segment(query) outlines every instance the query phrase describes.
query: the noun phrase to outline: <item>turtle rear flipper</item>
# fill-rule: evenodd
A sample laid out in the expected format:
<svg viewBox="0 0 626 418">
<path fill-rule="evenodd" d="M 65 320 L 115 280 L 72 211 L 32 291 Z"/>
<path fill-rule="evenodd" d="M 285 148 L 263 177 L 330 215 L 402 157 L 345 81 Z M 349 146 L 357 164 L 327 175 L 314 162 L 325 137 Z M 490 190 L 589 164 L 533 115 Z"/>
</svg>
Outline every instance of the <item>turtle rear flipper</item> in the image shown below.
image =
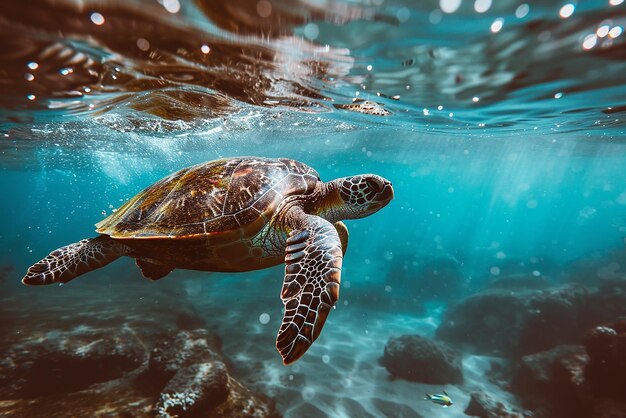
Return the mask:
<svg viewBox="0 0 626 418">
<path fill-rule="evenodd" d="M 83 240 L 57 249 L 40 261 L 29 268 L 22 281 L 25 285 L 45 285 L 55 283 L 65 283 L 80 275 L 104 266 L 131 251 L 128 247 L 105 235 Z"/>
<path fill-rule="evenodd" d="M 147 260 L 136 259 L 136 265 L 140 268 L 142 275 L 146 278 L 154 281 L 163 278 L 173 270 L 173 268 L 169 266 L 154 263 Z"/>
</svg>

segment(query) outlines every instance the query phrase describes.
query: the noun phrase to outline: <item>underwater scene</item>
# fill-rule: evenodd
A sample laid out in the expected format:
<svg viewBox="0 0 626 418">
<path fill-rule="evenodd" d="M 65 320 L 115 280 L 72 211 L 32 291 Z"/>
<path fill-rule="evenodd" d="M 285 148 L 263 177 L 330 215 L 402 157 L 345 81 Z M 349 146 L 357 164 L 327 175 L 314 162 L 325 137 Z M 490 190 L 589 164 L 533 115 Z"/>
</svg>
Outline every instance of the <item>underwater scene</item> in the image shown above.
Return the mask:
<svg viewBox="0 0 626 418">
<path fill-rule="evenodd" d="M 626 33 L 626 3 L 622 0 L 109 0 L 2 0 L 0 10 L 0 417 L 463 418 L 626 418 Z"/>
</svg>

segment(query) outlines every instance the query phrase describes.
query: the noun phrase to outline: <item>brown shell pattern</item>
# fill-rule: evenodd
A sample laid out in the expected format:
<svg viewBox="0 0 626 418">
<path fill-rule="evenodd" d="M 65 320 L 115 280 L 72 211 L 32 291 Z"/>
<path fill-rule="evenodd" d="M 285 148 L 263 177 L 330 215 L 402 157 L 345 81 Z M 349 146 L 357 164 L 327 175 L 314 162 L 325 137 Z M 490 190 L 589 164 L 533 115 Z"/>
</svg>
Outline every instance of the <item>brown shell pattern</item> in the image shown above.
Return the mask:
<svg viewBox="0 0 626 418">
<path fill-rule="evenodd" d="M 243 157 L 213 161 L 186 168 L 172 174 L 143 190 L 107 218 L 97 224 L 97 232 L 116 238 L 188 238 L 205 235 L 217 236 L 226 232 L 239 231 L 241 237 L 250 237 L 257 233 L 269 219 L 285 196 L 311 193 L 319 179 L 318 173 L 307 165 L 293 160 Z"/>
</svg>

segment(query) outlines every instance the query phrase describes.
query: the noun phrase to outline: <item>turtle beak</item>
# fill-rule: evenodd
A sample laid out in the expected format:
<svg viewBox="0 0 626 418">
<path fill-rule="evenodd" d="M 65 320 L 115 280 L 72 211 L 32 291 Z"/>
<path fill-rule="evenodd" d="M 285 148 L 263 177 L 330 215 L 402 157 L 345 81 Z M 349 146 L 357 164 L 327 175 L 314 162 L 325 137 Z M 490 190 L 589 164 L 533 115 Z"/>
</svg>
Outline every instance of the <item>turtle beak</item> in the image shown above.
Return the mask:
<svg viewBox="0 0 626 418">
<path fill-rule="evenodd" d="M 388 204 L 394 197 L 394 192 L 391 181 L 384 180 L 382 189 L 376 194 L 374 198 L 374 202 L 372 203 L 371 208 L 375 210 L 379 210 Z"/>
<path fill-rule="evenodd" d="M 382 203 L 383 205 L 384 206 L 390 202 L 394 197 L 394 191 L 392 185 L 392 183 L 386 180 L 385 179 L 383 188 L 376 196 L 376 201 Z"/>
<path fill-rule="evenodd" d="M 383 191 L 379 193 L 379 200 L 387 202 L 385 204 L 389 203 L 394 197 L 394 191 L 391 182 L 385 180 L 385 185 Z"/>
</svg>

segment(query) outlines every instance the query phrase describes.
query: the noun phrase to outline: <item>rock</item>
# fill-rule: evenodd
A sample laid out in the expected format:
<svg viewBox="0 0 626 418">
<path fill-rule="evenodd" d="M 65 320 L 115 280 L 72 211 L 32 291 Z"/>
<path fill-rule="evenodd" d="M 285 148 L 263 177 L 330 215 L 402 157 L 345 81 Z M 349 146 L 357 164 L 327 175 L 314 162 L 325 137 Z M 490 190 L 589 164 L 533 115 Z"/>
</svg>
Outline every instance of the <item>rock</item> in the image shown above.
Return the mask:
<svg viewBox="0 0 626 418">
<path fill-rule="evenodd" d="M 587 417 L 600 418 L 626 418 L 626 402 L 607 398 L 599 398 L 594 401 L 592 413 Z"/>
<path fill-rule="evenodd" d="M 609 326 L 599 326 L 589 330 L 585 338 L 585 347 L 593 365 L 603 363 L 612 356 L 614 339 L 619 333 Z"/>
<path fill-rule="evenodd" d="M 417 335 L 404 335 L 397 338 L 390 338 L 385 347 L 382 363 L 392 375 L 408 380 L 431 384 L 454 384 L 463 382 L 462 363 L 462 358 L 461 354 L 442 343 L 433 341 L 425 337 Z"/>
<path fill-rule="evenodd" d="M 229 394 L 228 381 L 229 377 L 225 365 L 221 362 L 215 361 L 211 363 L 194 364 L 183 368 L 171 379 L 161 393 L 156 406 L 157 417 L 184 417 L 195 416 L 201 412 L 206 413 L 225 401 Z"/>
<path fill-rule="evenodd" d="M 525 356 L 520 359 L 513 381 L 513 389 L 518 393 L 526 395 L 529 394 L 539 394 L 548 393 L 553 382 L 553 371 L 555 363 L 560 359 L 575 356 L 586 355 L 584 348 L 580 346 L 572 345 L 560 345 L 548 351 Z"/>
<path fill-rule="evenodd" d="M 608 323 L 621 316 L 626 316 L 626 278 L 613 278 L 611 279 L 605 279 L 600 281 L 598 291 L 590 295 L 586 312 L 585 313 L 585 322 L 586 328 Z"/>
<path fill-rule="evenodd" d="M 229 395 L 226 401 L 217 406 L 211 413 L 207 415 L 207 418 L 279 418 L 282 416 L 276 411 L 274 401 L 263 395 L 253 392 L 231 377 L 230 376 L 228 385 L 230 390 Z"/>
<path fill-rule="evenodd" d="M 579 342 L 585 328 L 582 319 L 588 295 L 587 290 L 581 286 L 563 286 L 537 294 L 528 301 L 528 309 L 523 322 L 519 338 L 519 353 L 524 354 L 540 352 L 561 344 Z"/>
<path fill-rule="evenodd" d="M 189 365 L 211 362 L 217 360 L 221 360 L 221 342 L 217 336 L 203 329 L 189 330 L 182 331 L 175 335 L 166 337 L 157 342 L 150 354 L 149 365 L 150 372 L 155 378 L 164 382 L 169 380 L 181 369 Z"/>
<path fill-rule="evenodd" d="M 588 384 L 585 379 L 584 370 L 590 359 L 582 346 L 565 345 L 556 347 L 548 351 L 523 357 L 514 378 L 512 387 L 515 392 L 521 395 L 525 405 L 546 412 L 540 416 L 557 417 L 590 417 L 593 408 L 594 398 Z"/>
<path fill-rule="evenodd" d="M 165 337 L 160 333 L 139 341 L 134 332 L 80 329 L 71 333 L 49 333 L 12 346 L 0 360 L 0 416 L 40 417 L 43 412 L 50 412 L 45 416 L 108 417 L 128 417 L 147 418 L 151 417 L 254 418 L 279 418 L 272 400 L 246 388 L 228 374 L 226 363 L 219 350 L 219 338 L 204 330 L 187 331 Z M 156 344 L 148 360 L 142 344 Z"/>
<path fill-rule="evenodd" d="M 595 392 L 617 399 L 626 399 L 626 319 L 622 319 L 614 323 L 603 326 L 595 327 L 587 333 L 585 340 L 586 351 L 589 356 L 590 360 L 589 364 L 586 370 L 586 376 L 593 388 Z"/>
<path fill-rule="evenodd" d="M 155 409 L 156 415 L 160 418 L 178 417 L 227 418 L 271 418 L 280 416 L 275 409 L 274 402 L 265 396 L 252 392 L 230 376 L 221 353 L 219 338 L 205 330 L 200 329 L 191 331 L 181 331 L 177 335 L 165 337 L 156 344 L 150 355 L 149 366 L 149 375 L 158 382 L 162 388 Z"/>
<path fill-rule="evenodd" d="M 503 358 L 493 358 L 489 363 L 489 368 L 483 376 L 484 380 L 502 388 L 509 389 L 514 368 L 512 362 Z"/>
<path fill-rule="evenodd" d="M 586 380 L 584 371 L 589 362 L 589 358 L 587 354 L 581 350 L 574 350 L 564 355 L 558 356 L 555 360 L 552 366 L 551 377 L 552 385 L 554 386 L 553 391 L 557 393 L 557 398 L 559 395 L 564 399 L 569 399 L 572 406 L 579 410 L 584 410 L 589 403 L 589 398 L 591 395 L 590 389 Z"/>
<path fill-rule="evenodd" d="M 198 314 L 194 312 L 192 313 L 187 312 L 183 312 L 176 316 L 175 322 L 180 330 L 192 330 L 200 328 L 204 328 L 206 325 L 206 320 Z"/>
<path fill-rule="evenodd" d="M 532 408 L 540 417 L 577 418 L 602 417 L 626 417 L 626 317 L 611 324 L 596 327 L 588 331 L 585 338 L 585 346 L 567 345 L 559 346 L 547 351 L 525 356 L 520 360 L 513 381 L 512 388 L 521 398 L 526 406 Z"/>
<path fill-rule="evenodd" d="M 513 411 L 503 403 L 497 401 L 489 395 L 483 392 L 473 392 L 469 403 L 467 407 L 464 411 L 466 415 L 484 418 L 524 418 L 523 414 Z"/>
<path fill-rule="evenodd" d="M 99 330 L 79 329 L 72 332 L 50 332 L 46 335 L 28 340 L 8 348 L 0 357 L 0 398 L 6 399 L 27 397 L 31 398 L 41 396 L 74 392 L 88 387 L 93 384 L 115 379 L 140 366 L 146 357 L 143 346 L 132 332 L 109 329 Z"/>
<path fill-rule="evenodd" d="M 490 290 L 472 296 L 447 311 L 436 333 L 439 338 L 453 344 L 462 346 L 464 350 L 485 354 L 499 354 L 516 352 L 521 327 L 524 319 L 528 312 L 527 301 L 531 294 L 527 291 L 523 292 L 514 292 L 498 290 Z"/>
<path fill-rule="evenodd" d="M 441 324 L 437 331 L 437 336 L 445 341 L 462 346 L 465 350 L 479 354 L 515 356 L 520 356 L 543 351 L 560 344 L 580 342 L 583 331 L 583 317 L 588 296 L 587 291 L 579 286 L 564 286 L 545 290 L 519 290 L 491 289 L 472 296 L 447 311 Z"/>
</svg>

